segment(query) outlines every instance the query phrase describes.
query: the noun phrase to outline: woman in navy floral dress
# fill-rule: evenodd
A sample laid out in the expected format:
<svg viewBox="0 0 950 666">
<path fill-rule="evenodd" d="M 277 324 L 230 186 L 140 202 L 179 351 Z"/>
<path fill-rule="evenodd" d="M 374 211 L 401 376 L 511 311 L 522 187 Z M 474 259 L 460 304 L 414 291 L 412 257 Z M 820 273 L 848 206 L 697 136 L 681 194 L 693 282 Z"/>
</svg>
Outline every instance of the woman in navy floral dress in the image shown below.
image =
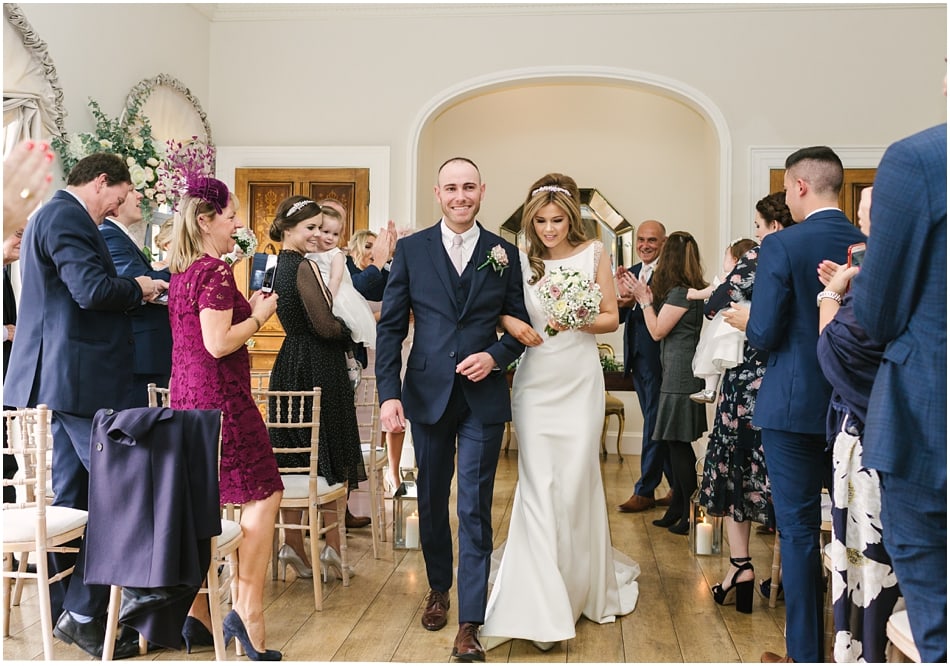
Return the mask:
<svg viewBox="0 0 950 666">
<path fill-rule="evenodd" d="M 729 539 L 731 565 L 723 582 L 713 587 L 714 599 L 721 605 L 736 603 L 739 612 L 751 613 L 754 572 L 749 551 L 751 521 L 766 522 L 768 507 L 767 474 L 759 430 L 751 425 L 757 393 L 766 369 L 768 354 L 745 343 L 742 363 L 724 372 L 713 428 L 708 440 L 699 500 L 709 514 L 724 517 Z M 706 317 L 712 319 L 718 311 L 740 301 L 751 302 L 759 248 L 755 247 L 745 254 L 725 280 L 709 298 L 704 311 Z M 784 192 L 769 194 L 756 204 L 756 236 L 760 243 L 764 236 L 794 224 L 785 202 Z M 735 311 L 740 320 L 737 327 L 744 330 L 743 319 L 747 320 L 748 308 Z"/>
</svg>

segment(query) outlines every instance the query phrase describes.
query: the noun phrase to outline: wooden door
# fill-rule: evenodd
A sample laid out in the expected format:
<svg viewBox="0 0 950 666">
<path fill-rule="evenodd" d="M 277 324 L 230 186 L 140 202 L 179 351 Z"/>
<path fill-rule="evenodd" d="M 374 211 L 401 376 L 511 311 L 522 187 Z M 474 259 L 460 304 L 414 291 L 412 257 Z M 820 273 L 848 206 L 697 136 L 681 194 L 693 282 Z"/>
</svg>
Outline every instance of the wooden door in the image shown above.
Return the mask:
<svg viewBox="0 0 950 666">
<path fill-rule="evenodd" d="M 353 168 L 237 168 L 235 172 L 235 191 L 241 203 L 241 213 L 247 227 L 251 229 L 258 239 L 258 252 L 275 253 L 280 252 L 280 243 L 269 239 L 269 229 L 281 201 L 290 196 L 302 195 L 316 201 L 331 199 L 341 204 L 348 214 L 341 232 L 341 244 L 345 245 L 355 230 L 368 228 L 369 206 L 369 170 Z M 249 342 L 252 372 L 270 372 L 284 337 L 284 332 L 276 316 L 269 320 Z M 240 289 L 247 295 L 249 282 L 249 261 L 244 261 L 235 267 L 235 278 Z"/>
<path fill-rule="evenodd" d="M 860 201 L 860 194 L 862 189 L 872 186 L 876 172 L 874 168 L 851 169 L 845 168 L 844 173 L 844 181 L 838 203 L 839 207 L 853 224 L 857 226 L 857 212 Z M 784 169 L 770 169 L 770 192 L 782 191 L 784 187 Z"/>
</svg>

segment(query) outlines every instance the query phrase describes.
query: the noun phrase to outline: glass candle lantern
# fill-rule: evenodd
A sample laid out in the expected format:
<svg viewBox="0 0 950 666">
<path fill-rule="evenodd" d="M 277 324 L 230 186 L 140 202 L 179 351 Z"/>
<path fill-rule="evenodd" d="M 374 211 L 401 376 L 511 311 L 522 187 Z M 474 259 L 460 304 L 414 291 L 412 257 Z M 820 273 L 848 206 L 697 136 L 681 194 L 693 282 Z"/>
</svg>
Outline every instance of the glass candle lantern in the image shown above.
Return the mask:
<svg viewBox="0 0 950 666">
<path fill-rule="evenodd" d="M 411 476 L 402 482 L 393 496 L 393 548 L 402 550 L 421 549 L 419 523 L 417 487 Z"/>
<path fill-rule="evenodd" d="M 692 494 L 690 504 L 691 512 L 690 519 L 689 542 L 691 552 L 695 555 L 720 555 L 722 551 L 723 524 L 722 517 L 709 515 L 699 501 L 699 489 Z"/>
</svg>

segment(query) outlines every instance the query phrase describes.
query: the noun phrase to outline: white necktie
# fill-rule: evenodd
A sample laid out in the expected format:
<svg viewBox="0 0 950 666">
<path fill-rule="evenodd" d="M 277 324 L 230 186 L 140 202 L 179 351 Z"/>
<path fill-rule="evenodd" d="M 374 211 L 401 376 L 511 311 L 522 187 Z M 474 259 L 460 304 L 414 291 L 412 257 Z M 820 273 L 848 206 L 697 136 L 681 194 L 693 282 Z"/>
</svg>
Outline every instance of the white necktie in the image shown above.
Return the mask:
<svg viewBox="0 0 950 666">
<path fill-rule="evenodd" d="M 450 258 L 460 276 L 464 270 L 462 249 L 463 237 L 459 234 L 455 234 L 452 239 L 452 245 L 450 249 Z"/>
</svg>

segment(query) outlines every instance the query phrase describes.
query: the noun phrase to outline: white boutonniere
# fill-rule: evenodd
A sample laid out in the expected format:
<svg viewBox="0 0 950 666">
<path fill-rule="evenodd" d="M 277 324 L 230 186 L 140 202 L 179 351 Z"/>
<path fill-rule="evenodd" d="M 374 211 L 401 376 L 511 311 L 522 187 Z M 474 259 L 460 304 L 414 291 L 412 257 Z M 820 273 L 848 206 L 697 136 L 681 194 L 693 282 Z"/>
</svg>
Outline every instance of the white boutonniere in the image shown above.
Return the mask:
<svg viewBox="0 0 950 666">
<path fill-rule="evenodd" d="M 490 265 L 501 276 L 509 265 L 508 257 L 504 248 L 500 245 L 495 245 L 488 254 L 485 262 L 478 266 L 477 270 L 480 270 Z"/>
</svg>

